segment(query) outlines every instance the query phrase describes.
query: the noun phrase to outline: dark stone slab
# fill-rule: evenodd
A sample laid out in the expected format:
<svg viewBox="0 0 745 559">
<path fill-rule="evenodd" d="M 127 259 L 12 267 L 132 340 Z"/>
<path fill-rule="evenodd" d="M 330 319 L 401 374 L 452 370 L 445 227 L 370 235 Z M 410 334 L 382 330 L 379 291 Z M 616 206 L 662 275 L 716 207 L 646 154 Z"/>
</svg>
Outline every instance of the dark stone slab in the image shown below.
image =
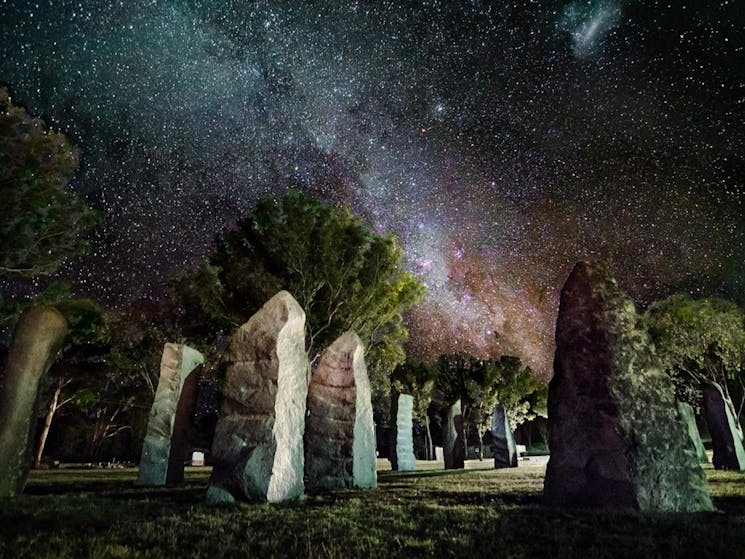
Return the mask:
<svg viewBox="0 0 745 559">
<path fill-rule="evenodd" d="M 712 438 L 713 454 L 712 461 L 715 469 L 745 471 L 745 452 L 741 438 L 736 427 L 734 416 L 725 399 L 722 389 L 718 384 L 712 382 L 703 384 L 704 408 L 708 427 Z"/>
</svg>

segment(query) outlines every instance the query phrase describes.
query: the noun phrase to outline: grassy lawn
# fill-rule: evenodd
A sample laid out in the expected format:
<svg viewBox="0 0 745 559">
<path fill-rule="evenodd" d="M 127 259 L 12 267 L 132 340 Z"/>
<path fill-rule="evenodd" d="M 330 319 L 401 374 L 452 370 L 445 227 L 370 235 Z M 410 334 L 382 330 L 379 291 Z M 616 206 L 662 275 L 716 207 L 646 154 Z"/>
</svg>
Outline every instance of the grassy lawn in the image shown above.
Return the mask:
<svg viewBox="0 0 745 559">
<path fill-rule="evenodd" d="M 707 471 L 717 513 L 640 515 L 632 512 L 606 512 L 558 509 L 541 506 L 544 466 L 534 460 L 521 463 L 519 469 L 490 471 L 488 462 L 471 462 L 465 471 L 446 472 L 428 463 L 415 473 L 380 471 L 378 490 L 347 490 L 321 495 L 310 495 L 301 501 L 279 505 L 243 504 L 226 508 L 208 508 L 203 502 L 208 469 L 187 469 L 187 482 L 183 487 L 156 489 L 135 487 L 136 470 L 53 470 L 33 472 L 24 497 L 0 502 L 0 557 L 273 557 L 397 557 L 436 556 L 501 558 L 510 557 L 745 557 L 745 474 Z M 388 461 L 380 461 L 382 471 Z"/>
</svg>

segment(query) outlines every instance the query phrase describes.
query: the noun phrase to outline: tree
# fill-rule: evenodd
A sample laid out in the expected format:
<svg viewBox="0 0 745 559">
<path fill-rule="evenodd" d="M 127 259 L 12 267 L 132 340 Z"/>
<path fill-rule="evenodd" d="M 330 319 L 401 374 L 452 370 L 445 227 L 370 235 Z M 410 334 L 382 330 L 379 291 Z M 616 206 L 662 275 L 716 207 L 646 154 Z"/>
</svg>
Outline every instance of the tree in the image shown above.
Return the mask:
<svg viewBox="0 0 745 559">
<path fill-rule="evenodd" d="M 67 319 L 70 329 L 57 361 L 50 370 L 47 381 L 51 380 L 54 386 L 52 396 L 46 407 L 45 419 L 35 451 L 33 467 L 38 468 L 41 462 L 48 435 L 55 416 L 60 409 L 69 404 L 74 404 L 78 407 L 89 405 L 91 377 L 96 366 L 103 354 L 102 348 L 98 343 L 98 332 L 102 319 L 102 311 L 93 301 L 86 299 L 68 299 L 59 302 L 55 305 Z"/>
<path fill-rule="evenodd" d="M 3 210 L 0 214 L 0 274 L 16 277 L 30 277 L 53 274 L 67 258 L 80 254 L 88 248 L 84 236 L 100 219 L 99 214 L 89 209 L 82 199 L 67 188 L 79 164 L 79 152 L 63 134 L 51 130 L 41 119 L 30 116 L 23 107 L 12 105 L 7 87 L 0 87 L 0 197 L 3 201 Z"/>
<path fill-rule="evenodd" d="M 378 402 L 388 397 L 391 371 L 405 356 L 402 346 L 408 335 L 401 314 L 423 299 L 424 286 L 402 268 L 403 252 L 393 236 L 381 236 L 374 233 L 346 208 L 326 204 L 310 196 L 293 194 L 279 200 L 264 199 L 218 242 L 204 265 L 178 282 L 176 288 L 182 297 L 187 314 L 187 322 L 211 320 L 214 328 L 233 329 L 244 322 L 278 291 L 284 288 L 294 296 L 306 313 L 308 345 L 311 357 L 315 359 L 339 336 L 348 330 L 356 331 L 366 346 L 366 360 L 374 396 Z"/>
<path fill-rule="evenodd" d="M 699 409 L 701 400 L 701 387 L 704 382 L 715 382 L 722 387 L 727 403 L 736 418 L 740 417 L 745 399 L 745 388 L 743 374 L 745 370 L 745 314 L 735 303 L 719 298 L 694 299 L 687 295 L 678 294 L 651 305 L 643 316 L 663 365 L 675 384 L 677 398 Z M 732 400 L 732 392 L 738 392 L 741 396 L 739 410 L 735 410 Z"/>
<path fill-rule="evenodd" d="M 434 459 L 434 448 L 432 441 L 429 418 L 427 411 L 432 400 L 433 392 L 437 376 L 437 368 L 423 363 L 415 363 L 408 361 L 397 366 L 391 378 L 392 394 L 410 394 L 414 397 L 413 410 L 413 419 L 417 421 L 424 426 L 426 455 L 424 459 L 429 460 Z"/>
</svg>

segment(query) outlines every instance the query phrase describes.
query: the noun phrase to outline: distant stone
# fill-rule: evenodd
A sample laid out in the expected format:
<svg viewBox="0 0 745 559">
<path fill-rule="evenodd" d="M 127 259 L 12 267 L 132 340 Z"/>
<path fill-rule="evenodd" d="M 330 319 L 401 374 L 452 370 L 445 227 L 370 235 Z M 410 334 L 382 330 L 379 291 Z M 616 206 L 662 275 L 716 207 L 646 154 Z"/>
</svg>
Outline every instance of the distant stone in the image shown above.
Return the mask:
<svg viewBox="0 0 745 559">
<path fill-rule="evenodd" d="M 556 353 L 548 403 L 550 457 L 544 485 L 544 496 L 547 503 L 554 505 L 637 509 L 643 511 L 697 511 L 712 510 L 707 483 L 676 405 L 671 381 L 661 368 L 632 301 L 624 294 L 604 267 L 580 263 L 575 268 L 563 288 L 556 330 Z"/>
<path fill-rule="evenodd" d="M 213 471 L 208 488 L 207 501 L 212 504 L 232 502 L 237 499 L 277 502 L 300 497 L 304 491 L 303 475 L 304 469 L 303 442 L 309 369 L 305 349 L 305 312 L 287 291 L 281 291 L 271 299 L 245 324 L 236 331 L 230 342 L 225 391 L 212 447 Z"/>
<path fill-rule="evenodd" d="M 678 409 L 681 417 L 686 425 L 688 434 L 694 446 L 694 450 L 700 463 L 708 463 L 708 457 L 697 426 L 695 414 L 693 408 L 688 404 L 684 402 L 678 402 Z"/>
<path fill-rule="evenodd" d="M 461 402 L 459 398 L 455 403 L 444 410 L 442 433 L 443 443 L 444 465 L 445 469 L 463 469 L 465 461 L 465 435 L 463 427 L 463 420 L 461 410 Z"/>
<path fill-rule="evenodd" d="M 707 423 L 712 440 L 713 452 L 712 463 L 716 469 L 745 471 L 745 451 L 732 411 L 726 402 L 722 389 L 717 383 L 710 382 L 703 385 L 704 406 Z"/>
<path fill-rule="evenodd" d="M 34 409 L 38 394 L 40 381 L 52 364 L 68 330 L 68 322 L 58 310 L 49 306 L 37 306 L 24 311 L 15 327 L 4 373 L 0 378 L 0 447 L 2 454 L 0 461 L 0 497 L 14 497 L 23 492 L 31 463 L 31 446 L 34 440 L 36 421 Z"/>
<path fill-rule="evenodd" d="M 149 418 L 147 433 L 144 441 L 138 477 L 138 483 L 142 485 L 159 486 L 182 482 L 184 477 L 184 464 L 190 457 L 189 434 L 196 404 L 198 375 L 192 374 L 198 366 L 204 362 L 203 354 L 185 345 L 165 343 L 160 368 L 160 376 Z"/>
<path fill-rule="evenodd" d="M 323 354 L 309 385 L 305 439 L 305 468 L 308 489 L 325 489 L 351 487 L 371 488 L 377 485 L 375 436 L 371 400 L 371 390 L 364 359 L 364 346 L 355 332 L 347 332 L 335 341 Z"/>
<path fill-rule="evenodd" d="M 413 445 L 413 403 L 414 399 L 412 395 L 394 393 L 392 399 L 391 416 L 395 418 L 392 430 L 393 447 L 390 458 L 392 469 L 402 471 L 414 471 L 416 468 L 416 462 Z"/>
<path fill-rule="evenodd" d="M 503 405 L 497 404 L 494 409 L 492 416 L 491 427 L 489 432 L 491 437 L 491 448 L 494 459 L 494 465 L 495 469 L 518 467 L 518 459 L 515 442 L 510 424 Z"/>
</svg>

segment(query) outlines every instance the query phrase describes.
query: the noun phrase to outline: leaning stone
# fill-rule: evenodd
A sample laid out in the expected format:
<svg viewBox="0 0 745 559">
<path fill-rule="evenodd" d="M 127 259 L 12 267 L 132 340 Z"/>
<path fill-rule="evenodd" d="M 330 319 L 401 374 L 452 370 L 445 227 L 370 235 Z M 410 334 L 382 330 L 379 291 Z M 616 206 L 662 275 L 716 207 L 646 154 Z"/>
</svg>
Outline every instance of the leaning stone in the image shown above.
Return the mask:
<svg viewBox="0 0 745 559">
<path fill-rule="evenodd" d="M 375 436 L 371 400 L 371 390 L 364 359 L 364 346 L 355 332 L 347 332 L 335 341 L 324 353 L 309 385 L 305 439 L 305 467 L 308 489 L 321 489 L 353 487 L 371 488 L 377 485 Z"/>
<path fill-rule="evenodd" d="M 19 495 L 24 489 L 31 463 L 31 452 L 35 431 L 34 407 L 37 399 L 40 381 L 51 366 L 68 331 L 68 322 L 58 310 L 49 306 L 37 306 L 24 311 L 15 327 L 4 373 L 0 379 L 0 447 L 2 454 L 0 461 L 0 497 L 11 497 Z"/>
<path fill-rule="evenodd" d="M 391 435 L 393 446 L 390 459 L 393 470 L 406 471 L 414 471 L 416 468 L 416 461 L 413 446 L 413 396 L 411 395 L 394 393 L 392 399 L 391 414 L 395 419 Z"/>
<path fill-rule="evenodd" d="M 712 510 L 707 483 L 676 405 L 671 380 L 663 371 L 633 303 L 620 289 L 604 267 L 580 263 L 575 268 L 563 288 L 556 330 L 556 352 L 553 378 L 550 383 L 548 404 L 550 457 L 544 484 L 544 500 L 555 505 L 637 509 L 643 511 L 695 511 Z"/>
<path fill-rule="evenodd" d="M 463 425 L 461 409 L 461 402 L 460 399 L 444 411 L 442 432 L 443 444 L 444 463 L 445 469 L 463 469 L 465 461 L 465 436 L 463 430 Z"/>
<path fill-rule="evenodd" d="M 491 439 L 491 448 L 494 459 L 494 469 L 518 467 L 518 460 L 516 447 L 510 424 L 503 405 L 497 404 L 493 411 L 490 431 Z"/>
<path fill-rule="evenodd" d="M 739 435 L 734 415 L 728 405 L 721 388 L 717 383 L 707 382 L 703 386 L 704 407 L 708 426 L 712 438 L 713 454 L 712 463 L 716 469 L 745 471 L 745 452 L 742 441 Z"/>
<path fill-rule="evenodd" d="M 192 374 L 198 366 L 204 362 L 203 354 L 185 345 L 166 343 L 163 350 L 159 380 L 149 418 L 147 432 L 144 442 L 138 476 L 138 485 L 162 486 L 168 483 L 179 483 L 183 481 L 184 473 L 184 464 L 188 458 L 189 450 L 189 431 L 196 404 L 198 375 Z"/>
<path fill-rule="evenodd" d="M 686 425 L 688 434 L 694 446 L 694 449 L 700 463 L 708 463 L 708 457 L 699 432 L 696 422 L 695 414 L 691 405 L 684 402 L 678 402 L 678 409 L 681 417 Z"/>
<path fill-rule="evenodd" d="M 281 291 L 271 299 L 245 324 L 236 331 L 230 342 L 225 391 L 213 442 L 212 455 L 214 465 L 206 500 L 213 504 L 230 502 L 241 499 L 277 502 L 300 497 L 304 491 L 303 475 L 304 469 L 303 445 L 309 366 L 305 351 L 305 312 L 287 291 Z"/>
</svg>

